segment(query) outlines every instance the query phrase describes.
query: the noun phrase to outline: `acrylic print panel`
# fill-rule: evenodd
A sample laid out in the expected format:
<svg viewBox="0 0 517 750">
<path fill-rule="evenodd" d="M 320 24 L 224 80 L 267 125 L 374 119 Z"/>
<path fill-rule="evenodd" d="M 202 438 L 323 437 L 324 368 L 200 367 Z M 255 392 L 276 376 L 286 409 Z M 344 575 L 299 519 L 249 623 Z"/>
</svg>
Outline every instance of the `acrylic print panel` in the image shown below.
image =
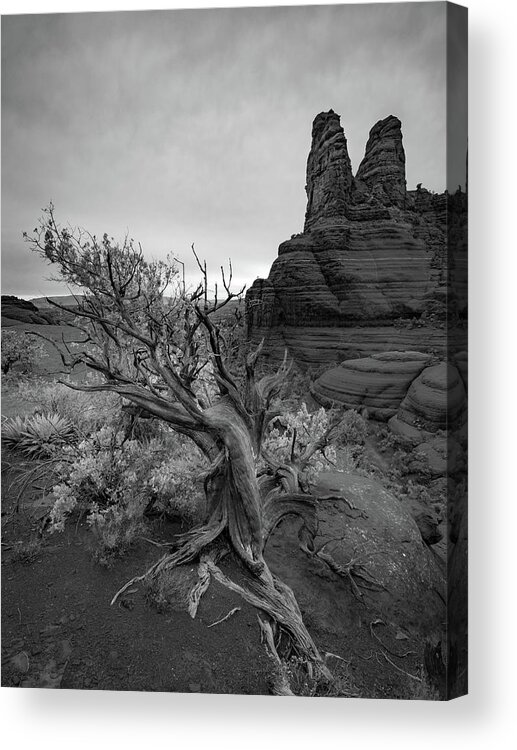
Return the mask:
<svg viewBox="0 0 517 750">
<path fill-rule="evenodd" d="M 467 691 L 466 513 L 467 296 L 466 9 L 439 2 L 9 16 L 2 18 L 3 79 L 2 92 L 2 367 L 3 531 L 2 686 L 15 687 L 357 697 L 446 700 Z"/>
</svg>

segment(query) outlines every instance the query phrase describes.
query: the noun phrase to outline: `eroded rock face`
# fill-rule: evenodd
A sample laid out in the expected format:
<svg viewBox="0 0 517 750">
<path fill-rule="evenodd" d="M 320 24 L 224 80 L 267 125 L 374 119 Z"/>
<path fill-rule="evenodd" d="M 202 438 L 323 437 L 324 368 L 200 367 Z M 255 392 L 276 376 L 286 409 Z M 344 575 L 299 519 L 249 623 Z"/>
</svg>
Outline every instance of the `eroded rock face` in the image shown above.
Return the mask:
<svg viewBox="0 0 517 750">
<path fill-rule="evenodd" d="M 308 200 L 306 212 L 305 227 L 305 232 L 319 220 L 343 216 L 349 201 L 353 180 L 350 158 L 348 154 L 346 137 L 340 123 L 340 117 L 331 110 L 320 114 L 314 120 L 312 132 L 312 147 L 308 158 L 306 191 Z"/>
<path fill-rule="evenodd" d="M 404 207 L 406 200 L 405 155 L 402 140 L 401 121 L 397 118 L 392 115 L 376 123 L 370 131 L 364 157 L 358 169 L 356 177 L 365 184 L 370 193 L 374 195 L 383 205 Z"/>
<path fill-rule="evenodd" d="M 299 362 L 322 363 L 341 358 L 355 348 L 348 341 L 358 327 L 367 335 L 370 328 L 382 328 L 383 349 L 423 349 L 441 353 L 446 347 L 445 314 L 452 297 L 448 271 L 451 264 L 446 242 L 448 227 L 455 225 L 455 267 L 459 276 L 463 274 L 466 245 L 462 240 L 466 224 L 463 219 L 450 223 L 451 205 L 458 208 L 458 216 L 466 217 L 464 196 L 438 196 L 419 186 L 416 191 L 406 191 L 405 161 L 400 120 L 391 115 L 375 125 L 370 132 L 364 158 L 355 177 L 352 172 L 345 135 L 338 115 L 331 110 L 316 116 L 313 126 L 311 151 L 308 158 L 306 183 L 307 203 L 304 231 L 281 244 L 267 280 L 256 280 L 246 294 L 246 313 L 249 339 L 254 343 L 266 338 L 265 351 L 276 357 L 283 354 L 284 345 Z M 318 347 L 304 345 L 312 329 L 318 329 Z M 414 328 L 415 322 L 432 330 L 424 335 Z"/>
<path fill-rule="evenodd" d="M 463 382 L 457 369 L 451 364 L 444 361 L 435 365 L 425 368 L 413 382 L 400 406 L 397 416 L 399 420 L 411 426 L 430 432 L 457 426 L 465 412 L 466 404 L 466 395 Z"/>
<path fill-rule="evenodd" d="M 429 362 L 429 355 L 419 352 L 387 352 L 369 357 L 344 361 L 340 366 L 327 371 L 313 383 L 312 394 L 316 400 L 326 406 L 341 404 L 349 408 L 359 409 L 366 407 L 371 417 L 386 420 L 395 415 L 411 384 Z"/>
</svg>

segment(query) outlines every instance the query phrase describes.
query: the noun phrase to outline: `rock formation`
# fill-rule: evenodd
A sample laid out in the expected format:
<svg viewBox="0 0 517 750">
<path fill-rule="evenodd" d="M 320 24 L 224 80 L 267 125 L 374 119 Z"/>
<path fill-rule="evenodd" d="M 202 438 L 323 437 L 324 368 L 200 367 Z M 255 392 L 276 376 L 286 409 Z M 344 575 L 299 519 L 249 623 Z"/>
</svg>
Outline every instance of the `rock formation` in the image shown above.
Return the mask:
<svg viewBox="0 0 517 750">
<path fill-rule="evenodd" d="M 307 165 L 307 180 L 306 191 L 308 200 L 306 214 L 305 231 L 320 220 L 339 217 L 343 215 L 350 200 L 352 187 L 354 183 L 350 159 L 348 154 L 346 138 L 338 116 L 331 110 L 327 113 L 320 113 L 314 120 L 312 132 L 312 146 Z"/>
<path fill-rule="evenodd" d="M 406 506 L 374 480 L 353 474 L 327 472 L 319 476 L 318 490 L 322 492 L 343 494 L 365 517 L 355 514 L 353 518 L 343 512 L 342 503 L 322 500 L 319 515 L 318 535 L 314 541 L 317 548 L 326 543 L 326 549 L 339 565 L 345 566 L 354 557 L 363 561 L 367 572 L 385 588 L 382 592 L 368 592 L 368 597 L 375 599 L 382 612 L 383 618 L 415 627 L 425 621 L 430 628 L 439 628 L 438 619 L 443 612 L 443 580 L 432 554 L 422 543 L 421 531 Z M 427 611 L 419 611 L 423 605 Z"/>
<path fill-rule="evenodd" d="M 398 411 L 398 419 L 412 426 L 431 432 L 435 432 L 440 429 L 455 428 L 465 412 L 466 402 L 466 394 L 462 380 L 457 369 L 450 363 L 443 362 L 424 369 L 412 383 Z"/>
<path fill-rule="evenodd" d="M 337 367 L 329 369 L 316 380 L 312 387 L 312 394 L 317 401 L 325 406 L 340 405 L 357 409 L 367 408 L 371 417 L 384 420 L 395 415 L 407 393 L 409 387 L 429 362 L 429 356 L 422 352 L 390 352 L 369 357 L 347 360 Z"/>
<path fill-rule="evenodd" d="M 404 207 L 406 203 L 405 154 L 402 144 L 401 122 L 395 117 L 391 116 L 376 123 L 370 132 L 363 159 L 357 172 L 357 180 L 364 182 L 369 192 L 375 196 L 383 205 Z"/>
<path fill-rule="evenodd" d="M 445 314 L 452 296 L 450 273 L 454 266 L 457 276 L 464 276 L 466 249 L 463 193 L 450 199 L 446 194 L 438 196 L 419 186 L 415 191 L 406 191 L 405 160 L 400 121 L 394 115 L 381 120 L 371 129 L 364 156 L 355 177 L 352 172 L 346 137 L 337 114 L 331 111 L 317 115 L 313 124 L 311 149 L 308 157 L 306 182 L 307 202 L 304 231 L 281 244 L 267 279 L 257 279 L 246 295 L 246 313 L 249 338 L 254 342 L 266 338 L 266 351 L 273 357 L 281 356 L 286 347 L 298 362 L 314 364 L 390 350 L 425 350 L 446 356 Z M 459 217 L 455 223 L 454 247 L 459 259 L 452 263 L 448 252 L 447 233 L 451 234 L 448 218 L 453 204 Z M 459 315 L 465 306 L 466 297 L 456 305 Z"/>
</svg>

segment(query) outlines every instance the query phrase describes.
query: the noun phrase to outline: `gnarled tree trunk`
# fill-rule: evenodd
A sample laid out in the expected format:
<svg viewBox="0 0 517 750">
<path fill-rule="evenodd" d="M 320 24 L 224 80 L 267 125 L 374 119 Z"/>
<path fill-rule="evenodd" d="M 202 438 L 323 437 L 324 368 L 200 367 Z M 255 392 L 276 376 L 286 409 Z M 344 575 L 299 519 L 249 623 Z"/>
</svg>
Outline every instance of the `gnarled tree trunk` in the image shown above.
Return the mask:
<svg viewBox="0 0 517 750">
<path fill-rule="evenodd" d="M 270 534 L 286 515 L 296 514 L 302 517 L 300 536 L 302 549 L 309 549 L 316 530 L 314 498 L 301 492 L 296 483 L 296 475 L 285 467 L 279 467 L 274 475 L 258 478 L 254 424 L 247 423 L 228 397 L 224 397 L 204 412 L 205 428 L 219 452 L 205 480 L 205 488 L 208 512 L 205 522 L 179 538 L 174 550 L 160 559 L 147 573 L 129 582 L 116 596 L 113 601 L 136 580 L 151 579 L 177 566 L 195 561 L 200 563 L 200 582 L 191 593 L 195 604 L 190 613 L 195 615 L 200 597 L 207 587 L 211 576 L 238 593 L 262 612 L 265 617 L 263 628 L 283 631 L 293 651 L 319 673 L 329 678 L 330 674 L 305 626 L 294 595 L 290 588 L 273 575 L 264 558 L 264 549 Z M 246 585 L 234 583 L 215 563 L 224 554 L 232 554 L 239 562 L 245 575 Z M 274 647 L 274 638 L 269 644 L 270 652 Z"/>
</svg>

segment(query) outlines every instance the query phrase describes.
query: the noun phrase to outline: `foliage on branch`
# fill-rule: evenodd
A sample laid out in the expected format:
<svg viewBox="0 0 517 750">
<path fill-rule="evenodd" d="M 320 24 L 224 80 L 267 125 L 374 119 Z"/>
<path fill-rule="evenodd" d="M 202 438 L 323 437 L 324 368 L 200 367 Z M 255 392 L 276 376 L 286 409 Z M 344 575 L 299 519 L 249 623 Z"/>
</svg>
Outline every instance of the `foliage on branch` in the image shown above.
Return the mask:
<svg viewBox="0 0 517 750">
<path fill-rule="evenodd" d="M 13 366 L 17 365 L 22 373 L 30 373 L 39 362 L 44 358 L 48 356 L 41 342 L 39 342 L 32 336 L 24 332 L 8 329 L 2 331 L 1 362 L 2 374 L 6 375 L 11 371 Z"/>
<path fill-rule="evenodd" d="M 319 473 L 330 465 L 336 465 L 336 448 L 330 443 L 337 438 L 338 427 L 331 431 L 332 415 L 327 413 L 323 407 L 311 414 L 304 402 L 296 413 L 284 413 L 274 419 L 264 441 L 264 449 L 276 457 L 279 463 L 295 465 L 309 455 L 303 465 L 304 477 L 307 483 L 314 483 Z M 308 455 L 309 448 L 316 442 L 321 445 L 314 453 Z"/>
<path fill-rule="evenodd" d="M 217 285 L 210 295 L 206 267 L 197 258 L 203 281 L 192 291 L 187 290 L 173 261 L 145 261 L 141 248 L 129 237 L 119 244 L 105 233 L 101 239 L 84 231 L 59 227 L 51 204 L 34 234 L 25 236 L 30 246 L 58 267 L 61 279 L 86 291 L 76 309 L 76 325 L 86 336 L 86 351 L 77 352 L 65 347 L 61 354 L 66 365 L 82 362 L 105 378 L 102 389 L 114 391 L 185 431 L 203 431 L 206 427 L 202 415 L 204 409 L 211 404 L 215 395 L 230 395 L 239 401 L 235 380 L 224 363 L 228 343 L 223 328 L 213 322 L 214 316 L 232 300 L 239 296 L 230 290 L 231 268 L 228 276 L 222 271 L 224 298 L 220 300 Z"/>
</svg>

